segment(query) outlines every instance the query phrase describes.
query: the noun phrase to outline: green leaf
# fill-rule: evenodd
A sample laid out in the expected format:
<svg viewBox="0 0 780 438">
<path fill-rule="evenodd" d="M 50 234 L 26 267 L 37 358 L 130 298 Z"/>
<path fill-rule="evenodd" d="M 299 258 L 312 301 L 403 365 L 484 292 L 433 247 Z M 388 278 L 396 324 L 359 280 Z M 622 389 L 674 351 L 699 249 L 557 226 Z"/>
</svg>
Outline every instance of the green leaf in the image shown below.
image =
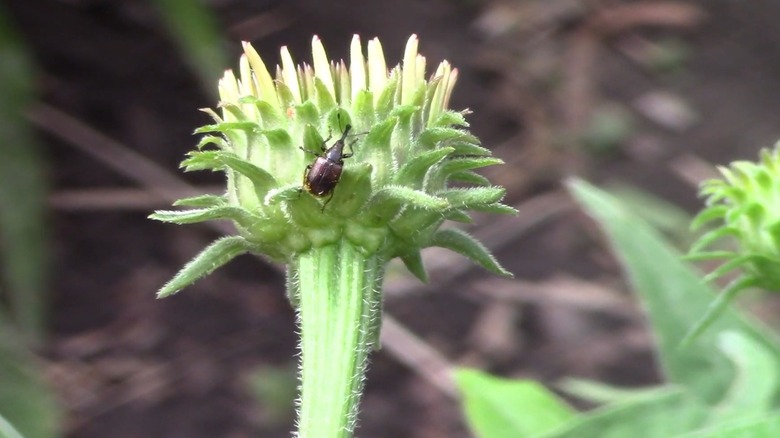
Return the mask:
<svg viewBox="0 0 780 438">
<path fill-rule="evenodd" d="M 715 242 L 727 236 L 736 236 L 740 231 L 733 227 L 726 226 L 724 227 L 720 227 L 707 232 L 696 240 L 689 250 L 692 253 L 696 253 L 711 245 Z"/>
<path fill-rule="evenodd" d="M 476 144 L 465 142 L 450 142 L 446 145 L 455 149 L 454 155 L 457 155 L 466 157 L 471 156 L 489 156 L 493 153 L 488 149 L 480 146 Z"/>
<path fill-rule="evenodd" d="M 324 113 L 327 113 L 336 107 L 336 103 L 333 96 L 327 88 L 324 83 L 319 77 L 315 77 L 314 81 L 315 87 L 315 92 L 317 104 L 316 106 Z"/>
<path fill-rule="evenodd" d="M 219 104 L 221 108 L 229 113 L 239 122 L 250 121 L 254 121 L 246 114 L 241 106 L 237 104 L 229 102 L 223 102 Z"/>
<path fill-rule="evenodd" d="M 307 124 L 304 129 L 303 138 L 303 150 L 310 154 L 306 157 L 313 158 L 320 155 L 323 152 L 322 149 L 326 140 L 322 138 L 317 125 Z M 330 141 L 330 138 L 326 139 Z"/>
<path fill-rule="evenodd" d="M 197 151 L 188 153 L 189 157 L 182 162 L 181 166 L 185 168 L 185 171 L 210 170 L 224 170 L 227 168 L 249 179 L 253 185 L 256 194 L 259 199 L 263 199 L 270 189 L 277 185 L 276 179 L 268 172 L 245 159 L 241 158 L 233 152 L 208 150 L 210 151 Z"/>
<path fill-rule="evenodd" d="M 448 200 L 451 206 L 458 208 L 473 209 L 481 206 L 494 204 L 498 202 L 503 198 L 506 191 L 503 187 L 477 187 L 473 188 L 459 188 L 442 191 L 436 194 Z"/>
<path fill-rule="evenodd" d="M 186 224 L 197 223 L 212 220 L 232 220 L 244 226 L 248 226 L 254 222 L 254 216 L 241 207 L 229 206 L 221 206 L 216 207 L 188 210 L 163 210 L 157 211 L 149 216 L 150 219 L 171 223 L 180 224 Z"/>
<path fill-rule="evenodd" d="M 224 196 L 210 195 L 207 194 L 184 198 L 177 200 L 172 204 L 175 206 L 182 206 L 200 208 L 204 208 L 217 207 L 225 205 L 227 201 Z"/>
<path fill-rule="evenodd" d="M 749 255 L 741 255 L 720 265 L 715 269 L 704 276 L 702 280 L 706 283 L 712 282 L 732 271 L 743 267 L 749 263 L 756 255 L 753 254 Z"/>
<path fill-rule="evenodd" d="M 474 221 L 468 213 L 460 209 L 452 208 L 454 209 L 448 209 L 443 212 L 445 219 L 452 221 L 459 222 L 467 224 L 472 224 Z"/>
<path fill-rule="evenodd" d="M 383 122 L 372 127 L 365 139 L 361 144 L 362 148 L 360 153 L 371 153 L 375 151 L 383 153 L 389 153 L 390 151 L 392 135 L 397 122 L 397 119 L 388 119 Z"/>
<path fill-rule="evenodd" d="M 24 438 L 1 414 L 0 417 L 0 437 L 5 438 Z"/>
<path fill-rule="evenodd" d="M 261 365 L 251 370 L 244 380 L 249 393 L 256 400 L 263 411 L 264 424 L 276 428 L 284 428 L 294 420 L 295 404 L 297 389 L 297 370 L 291 363 L 286 363 L 280 366 Z"/>
<path fill-rule="evenodd" d="M 288 108 L 297 106 L 296 101 L 290 88 L 284 82 L 280 81 L 275 81 L 274 83 L 280 102 L 280 106 L 283 108 Z"/>
<path fill-rule="evenodd" d="M 693 230 L 697 230 L 706 224 L 714 220 L 723 219 L 726 214 L 729 210 L 729 206 L 722 204 L 717 204 L 703 210 L 695 216 L 691 222 L 690 227 Z"/>
<path fill-rule="evenodd" d="M 778 373 L 780 369 L 777 358 L 764 346 L 742 333 L 728 331 L 721 334 L 719 341 L 720 350 L 734 363 L 736 370 L 736 377 L 726 396 L 713 413 L 710 424 L 751 417 L 762 416 L 770 412 L 773 398 L 776 394 L 778 386 Z"/>
<path fill-rule="evenodd" d="M 447 147 L 424 152 L 414 157 L 404 164 L 395 175 L 394 180 L 395 184 L 410 186 L 417 189 L 421 189 L 426 174 L 431 167 L 438 162 L 454 151 L 454 149 Z"/>
<path fill-rule="evenodd" d="M 652 229 L 643 223 L 606 193 L 582 181 L 574 180 L 569 183 L 569 189 L 577 200 L 602 227 L 624 267 L 634 289 L 644 303 L 658 346 L 658 359 L 668 380 L 687 389 L 696 396 L 711 403 L 718 401 L 731 385 L 734 375 L 733 368 L 729 361 L 717 348 L 718 334 L 724 331 L 735 331 L 744 333 L 762 344 L 776 357 L 780 357 L 780 349 L 776 340 L 762 326 L 728 307 L 710 328 L 685 349 L 679 348 L 681 340 L 692 324 L 704 315 L 714 296 L 712 291 L 680 258 L 680 254 L 673 249 Z"/>
<path fill-rule="evenodd" d="M 267 139 L 270 146 L 275 149 L 286 147 L 290 147 L 293 145 L 293 141 L 287 129 L 279 128 L 281 129 L 273 129 L 263 130 L 262 133 Z"/>
<path fill-rule="evenodd" d="M 463 112 L 449 110 L 440 114 L 440 115 L 430 126 L 440 127 L 457 126 L 468 127 L 469 125 L 465 119 L 465 116 Z"/>
<path fill-rule="evenodd" d="M 421 281 L 424 283 L 428 283 L 428 277 L 423 262 L 420 251 L 416 249 L 416 251 L 402 255 L 400 257 L 407 269 Z"/>
<path fill-rule="evenodd" d="M 417 142 L 425 149 L 433 149 L 439 145 L 439 143 L 443 143 L 442 146 L 449 146 L 449 142 L 456 142 L 477 145 L 479 144 L 479 139 L 468 131 L 449 127 L 439 127 L 437 128 L 430 128 L 423 131 L 419 136 Z"/>
<path fill-rule="evenodd" d="M 633 211 L 654 228 L 661 231 L 675 242 L 680 242 L 681 247 L 689 245 L 693 237 L 690 230 L 691 216 L 681 208 L 667 201 L 648 192 L 632 186 L 620 184 L 611 184 L 607 190 L 625 206 Z"/>
<path fill-rule="evenodd" d="M 37 78 L 31 55 L 8 19 L 3 2 L 0 6 L 0 83 L 0 174 L 2 178 L 0 185 L 0 264 L 2 271 L 0 275 L 7 287 L 0 303 L 9 305 L 6 313 L 0 308 L 0 322 L 10 316 L 23 331 L 22 335 L 31 340 L 41 340 L 45 327 L 47 302 L 46 293 L 48 287 L 47 239 L 48 231 L 45 219 L 47 183 L 45 159 L 27 120 L 25 114 L 35 99 L 34 84 Z"/>
<path fill-rule="evenodd" d="M 445 188 L 445 184 L 452 174 L 464 171 L 504 163 L 500 159 L 492 157 L 479 157 L 475 158 L 471 157 L 457 157 L 448 159 L 440 163 L 427 184 L 427 187 L 434 190 Z"/>
<path fill-rule="evenodd" d="M 245 122 L 222 122 L 210 125 L 205 125 L 197 129 L 192 133 L 196 134 L 211 133 L 216 132 L 225 133 L 236 130 L 245 131 L 252 133 L 260 130 L 260 126 L 255 122 L 243 121 Z"/>
<path fill-rule="evenodd" d="M 385 213 L 396 214 L 401 206 L 412 206 L 428 210 L 440 210 L 446 208 L 448 205 L 447 201 L 442 198 L 430 195 L 422 191 L 402 186 L 386 186 L 376 192 L 372 197 L 368 205 L 368 209 L 382 213 L 381 215 L 386 217 Z"/>
<path fill-rule="evenodd" d="M 503 160 L 493 157 L 459 157 L 457 158 L 453 158 L 442 164 L 441 172 L 448 178 L 452 173 L 495 165 L 504 164 Z"/>
<path fill-rule="evenodd" d="M 501 275 L 509 277 L 513 276 L 510 272 L 506 271 L 481 243 L 465 232 L 460 229 L 450 229 L 440 230 L 435 233 L 428 246 L 436 246 L 446 248 L 465 256 L 489 271 Z"/>
<path fill-rule="evenodd" d="M 356 118 L 357 129 L 362 129 L 371 126 L 375 124 L 376 117 L 373 104 L 374 101 L 372 92 L 368 90 L 359 90 L 355 99 L 352 104 L 353 113 Z"/>
<path fill-rule="evenodd" d="M 471 207 L 471 209 L 480 212 L 500 214 L 517 215 L 519 211 L 513 207 L 498 203 L 491 203 L 493 204 L 480 205 L 476 205 Z"/>
<path fill-rule="evenodd" d="M 338 205 L 338 208 L 334 208 L 334 212 L 339 216 L 343 218 L 351 218 L 358 214 L 361 209 L 365 206 L 372 192 L 372 186 L 371 177 L 372 167 L 369 163 L 361 162 L 363 163 L 348 164 L 343 173 L 337 187 L 335 188 L 332 201 Z"/>
<path fill-rule="evenodd" d="M 186 60 L 199 76 L 202 85 L 208 92 L 213 93 L 213 85 L 222 75 L 227 65 L 226 52 L 223 46 L 223 41 L 218 29 L 214 14 L 202 2 L 189 0 L 156 0 L 157 5 Z"/>
<path fill-rule="evenodd" d="M 19 434 L 31 438 L 53 438 L 59 436 L 58 428 L 62 414 L 61 409 L 57 406 L 53 392 L 46 386 L 43 378 L 44 370 L 40 368 L 40 363 L 20 342 L 19 332 L 9 326 L 5 325 L 0 327 L 0 417 L 12 425 Z M 12 438 L 16 436 L 4 425 L 0 425 L 0 437 Z"/>
<path fill-rule="evenodd" d="M 246 96 L 253 99 L 252 103 L 254 104 L 259 114 L 265 129 L 269 129 L 286 125 L 286 119 L 278 107 L 265 100 L 260 99 L 254 96 Z M 241 104 L 243 98 L 238 100 Z"/>
<path fill-rule="evenodd" d="M 581 415 L 549 434 L 544 435 L 544 438 L 624 438 L 631 437 L 654 438 L 668 438 L 693 430 L 701 425 L 707 414 L 706 408 L 698 400 L 679 388 L 671 387 L 664 387 L 653 391 L 649 391 L 620 403 L 608 405 Z"/>
<path fill-rule="evenodd" d="M 157 297 L 162 298 L 172 295 L 222 266 L 238 256 L 253 250 L 253 245 L 248 242 L 243 238 L 238 236 L 230 236 L 218 239 L 206 248 L 187 264 L 167 283 L 158 291 Z"/>
<path fill-rule="evenodd" d="M 737 277 L 715 298 L 707 308 L 704 314 L 696 321 L 685 335 L 680 344 L 682 348 L 687 348 L 694 341 L 716 321 L 733 302 L 737 295 L 747 288 L 757 285 L 756 279 L 749 277 Z M 702 280 L 707 283 L 707 276 Z"/>
<path fill-rule="evenodd" d="M 455 379 L 462 396 L 463 407 L 470 427 L 479 438 L 519 438 L 540 436 L 564 424 L 575 416 L 575 411 L 553 393 L 534 381 L 511 380 L 494 377 L 475 370 L 460 369 L 455 372 Z"/>
<path fill-rule="evenodd" d="M 723 259 L 730 259 L 738 257 L 738 253 L 733 252 L 729 251 L 713 251 L 709 252 L 691 253 L 683 255 L 682 259 L 688 261 L 701 261 Z"/>
<path fill-rule="evenodd" d="M 224 138 L 216 136 L 208 135 L 202 138 L 196 146 L 196 149 L 199 150 L 203 149 L 206 145 L 212 144 L 216 145 L 218 149 L 223 150 L 229 150 L 230 147 Z"/>
<path fill-rule="evenodd" d="M 299 185 L 292 185 L 283 187 L 270 190 L 263 201 L 264 204 L 271 205 L 275 205 L 284 201 L 294 201 L 303 195 L 303 188 Z"/>
<path fill-rule="evenodd" d="M 637 397 L 650 396 L 658 391 L 658 387 L 642 388 L 633 388 L 617 387 L 600 382 L 582 379 L 566 378 L 556 386 L 567 393 L 577 398 L 596 404 L 619 403 L 628 401 Z"/>
<path fill-rule="evenodd" d="M 458 181 L 456 182 L 471 184 L 479 186 L 488 186 L 492 183 L 485 177 L 472 171 L 460 171 L 458 172 L 454 172 L 450 175 L 449 180 L 452 181 Z"/>
<path fill-rule="evenodd" d="M 379 119 L 386 119 L 394 105 L 394 99 L 398 85 L 399 80 L 397 75 L 392 74 L 392 71 L 388 82 L 377 100 L 376 107 L 376 111 Z"/>
<path fill-rule="evenodd" d="M 697 431 L 678 436 L 678 438 L 774 438 L 780 436 L 780 416 L 773 412 L 772 414 L 756 419 L 755 418 L 741 419 L 722 424 L 702 430 Z"/>
</svg>

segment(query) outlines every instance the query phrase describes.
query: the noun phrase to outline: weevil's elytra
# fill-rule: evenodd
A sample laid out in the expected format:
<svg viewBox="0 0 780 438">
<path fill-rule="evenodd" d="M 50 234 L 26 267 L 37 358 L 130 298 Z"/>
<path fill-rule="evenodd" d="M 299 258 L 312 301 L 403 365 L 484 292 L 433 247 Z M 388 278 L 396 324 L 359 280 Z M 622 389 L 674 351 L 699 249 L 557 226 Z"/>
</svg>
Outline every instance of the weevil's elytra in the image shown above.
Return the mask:
<svg viewBox="0 0 780 438">
<path fill-rule="evenodd" d="M 332 197 L 335 188 L 340 179 L 342 173 L 344 162 L 343 160 L 352 156 L 353 152 L 347 153 L 344 152 L 346 138 L 351 130 L 351 125 L 347 124 L 340 139 L 335 142 L 330 148 L 327 148 L 327 139 L 322 143 L 321 147 L 322 153 L 318 155 L 314 162 L 305 168 L 303 187 L 310 193 L 315 196 L 322 197 L 329 196 L 322 208 L 323 210 Z"/>
</svg>

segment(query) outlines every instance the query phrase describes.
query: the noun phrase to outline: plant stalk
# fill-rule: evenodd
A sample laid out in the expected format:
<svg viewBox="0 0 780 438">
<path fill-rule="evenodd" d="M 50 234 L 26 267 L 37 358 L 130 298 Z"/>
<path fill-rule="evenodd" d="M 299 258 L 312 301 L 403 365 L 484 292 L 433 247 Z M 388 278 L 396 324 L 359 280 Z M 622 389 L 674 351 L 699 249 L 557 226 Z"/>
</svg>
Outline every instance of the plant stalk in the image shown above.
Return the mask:
<svg viewBox="0 0 780 438">
<path fill-rule="evenodd" d="M 381 310 L 380 288 L 384 266 L 377 255 L 366 256 L 345 240 L 338 244 L 313 249 L 299 257 L 291 273 L 293 277 L 289 284 L 297 289 L 294 293 L 299 305 L 298 317 L 301 330 L 301 393 L 299 401 L 298 438 L 348 438 L 354 429 L 368 355 L 377 339 L 378 320 Z"/>
</svg>

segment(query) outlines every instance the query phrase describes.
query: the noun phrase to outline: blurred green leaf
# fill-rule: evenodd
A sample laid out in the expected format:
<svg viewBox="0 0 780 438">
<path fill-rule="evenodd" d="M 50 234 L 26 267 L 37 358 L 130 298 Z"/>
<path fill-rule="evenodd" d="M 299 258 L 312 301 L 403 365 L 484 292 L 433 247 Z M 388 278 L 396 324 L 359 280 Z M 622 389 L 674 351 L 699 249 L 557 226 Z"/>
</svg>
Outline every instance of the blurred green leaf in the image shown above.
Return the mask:
<svg viewBox="0 0 780 438">
<path fill-rule="evenodd" d="M 734 363 L 736 370 L 736 377 L 725 398 L 713 414 L 710 424 L 714 424 L 732 420 L 765 415 L 772 408 L 772 399 L 776 392 L 780 367 L 776 358 L 766 347 L 740 332 L 724 332 L 719 339 L 720 348 Z"/>
<path fill-rule="evenodd" d="M 679 388 L 663 387 L 626 401 L 609 405 L 579 416 L 562 427 L 549 434 L 545 434 L 543 438 L 624 438 L 631 437 L 654 438 L 668 438 L 694 429 L 701 424 L 707 413 L 705 406 Z"/>
<path fill-rule="evenodd" d="M 27 438 L 46 438 L 59 436 L 57 428 L 61 414 L 53 397 L 41 378 L 41 371 L 33 356 L 29 354 L 24 346 L 18 342 L 12 335 L 15 331 L 8 327 L 0 327 L 0 375 L 0 415 L 4 418 L 23 436 Z M 13 435 L 0 435 L 0 437 L 13 437 Z"/>
<path fill-rule="evenodd" d="M 598 404 L 615 403 L 621 402 L 644 395 L 657 392 L 658 388 L 654 387 L 633 388 L 617 387 L 599 382 L 582 379 L 567 378 L 562 380 L 557 386 L 562 390 L 571 395 L 586 401 Z"/>
<path fill-rule="evenodd" d="M 636 214 L 654 228 L 659 230 L 671 239 L 673 243 L 687 250 L 688 246 L 693 242 L 695 236 L 690 230 L 692 216 L 682 209 L 675 205 L 646 191 L 623 184 L 615 184 L 605 188 L 609 193 L 617 198 L 621 204 Z"/>
<path fill-rule="evenodd" d="M 680 341 L 690 328 L 704 313 L 714 298 L 713 292 L 689 266 L 681 261 L 679 253 L 673 249 L 651 228 L 606 193 L 582 181 L 574 180 L 569 183 L 569 189 L 581 205 L 603 228 L 629 277 L 633 288 L 642 299 L 656 338 L 659 361 L 668 380 L 687 389 L 694 395 L 710 403 L 717 403 L 731 386 L 735 373 L 731 362 L 718 348 L 718 335 L 726 331 L 738 332 L 750 337 L 763 346 L 776 361 L 780 356 L 780 349 L 776 340 L 757 322 L 730 308 L 704 333 L 685 349 L 678 348 Z M 778 394 L 776 386 L 771 392 Z"/>
<path fill-rule="evenodd" d="M 582 134 L 582 141 L 587 148 L 595 153 L 602 154 L 607 154 L 615 152 L 619 147 L 634 131 L 634 121 L 630 112 L 619 105 L 612 105 L 604 105 L 596 109 L 584 130 Z"/>
<path fill-rule="evenodd" d="M 0 6 L 0 84 L 0 179 L 0 260 L 2 264 L 2 274 L 7 290 L 9 308 L 0 319 L 15 323 L 27 338 L 34 341 L 40 339 L 44 330 L 44 314 L 47 271 L 45 240 L 47 232 L 44 219 L 46 189 L 43 159 L 24 114 L 34 100 L 33 85 L 34 69 L 26 48 L 9 21 L 4 9 Z"/>
<path fill-rule="evenodd" d="M 248 384 L 251 392 L 262 406 L 264 424 L 274 425 L 278 426 L 289 423 L 294 416 L 298 384 L 295 366 L 285 367 L 260 367 L 250 374 Z"/>
<path fill-rule="evenodd" d="M 686 67 L 686 63 L 689 59 L 693 51 L 690 45 L 682 39 L 670 37 L 661 39 L 655 44 L 651 44 L 643 55 L 646 62 L 654 71 L 661 73 L 683 73 Z"/>
<path fill-rule="evenodd" d="M 553 430 L 572 418 L 576 413 L 553 393 L 538 383 L 531 381 L 512 380 L 499 378 L 474 370 L 462 369 L 456 372 L 455 378 L 462 395 L 463 407 L 472 430 L 479 438 L 519 438 L 537 436 Z"/>
<path fill-rule="evenodd" d="M 198 0 L 156 0 L 159 9 L 169 29 L 180 48 L 186 61 L 196 72 L 204 89 L 211 95 L 214 91 L 214 85 L 224 72 L 227 65 L 227 57 L 223 45 L 223 40 L 218 28 L 213 12 Z"/>
<path fill-rule="evenodd" d="M 774 413 L 757 419 L 742 419 L 719 425 L 703 430 L 685 434 L 677 438 L 773 438 L 780 437 L 780 415 Z"/>
<path fill-rule="evenodd" d="M 0 438 L 24 438 L 5 418 L 0 415 Z"/>
</svg>

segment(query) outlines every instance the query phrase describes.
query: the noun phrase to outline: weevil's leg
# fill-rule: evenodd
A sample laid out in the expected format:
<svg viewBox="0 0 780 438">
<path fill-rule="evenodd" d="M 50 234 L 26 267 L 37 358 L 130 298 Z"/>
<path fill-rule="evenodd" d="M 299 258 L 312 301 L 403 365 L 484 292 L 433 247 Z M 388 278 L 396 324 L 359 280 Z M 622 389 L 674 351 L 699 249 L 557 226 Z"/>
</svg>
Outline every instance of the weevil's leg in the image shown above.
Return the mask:
<svg viewBox="0 0 780 438">
<path fill-rule="evenodd" d="M 354 154 L 354 145 L 357 141 L 356 139 L 348 144 L 350 151 L 351 152 L 342 154 L 342 159 L 349 158 L 353 156 Z"/>
<path fill-rule="evenodd" d="M 305 188 L 306 190 L 308 186 L 307 182 L 309 173 L 312 167 L 312 165 L 307 165 L 304 173 L 303 176 L 302 186 L 298 189 L 299 197 Z"/>
<path fill-rule="evenodd" d="M 332 132 L 329 128 L 329 134 L 327 138 L 321 143 L 321 149 L 324 153 L 328 148 L 327 143 L 331 140 L 332 136 Z"/>
<path fill-rule="evenodd" d="M 300 149 L 306 153 L 312 154 L 313 155 L 319 157 L 320 155 L 314 152 L 310 151 L 306 149 L 302 146 L 299 146 L 299 150 Z"/>
<path fill-rule="evenodd" d="M 321 209 L 321 212 L 324 213 L 324 210 L 327 205 L 332 199 L 335 193 L 335 191 L 332 191 L 330 196 L 328 198 L 323 205 Z"/>
</svg>

